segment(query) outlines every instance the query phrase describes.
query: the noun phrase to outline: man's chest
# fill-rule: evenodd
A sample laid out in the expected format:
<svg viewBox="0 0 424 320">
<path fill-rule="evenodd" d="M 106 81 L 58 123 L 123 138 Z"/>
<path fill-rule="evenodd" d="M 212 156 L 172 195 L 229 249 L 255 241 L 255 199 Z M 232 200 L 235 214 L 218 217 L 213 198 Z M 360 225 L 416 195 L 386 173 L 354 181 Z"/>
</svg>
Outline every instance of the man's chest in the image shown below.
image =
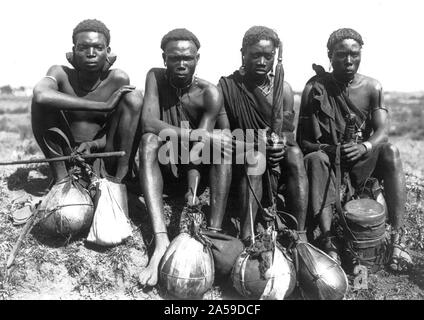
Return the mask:
<svg viewBox="0 0 424 320">
<path fill-rule="evenodd" d="M 368 93 L 366 89 L 360 87 L 356 88 L 352 87 L 354 88 L 347 88 L 345 92 L 345 95 L 355 107 L 361 111 L 366 115 L 368 115 L 369 111 L 371 110 L 372 104 L 372 103 L 369 92 Z"/>
<path fill-rule="evenodd" d="M 76 82 L 69 81 L 65 81 L 59 88 L 61 92 L 69 95 L 90 101 L 102 102 L 106 102 L 111 96 L 118 87 L 112 83 L 108 82 L 103 82 L 101 83 L 91 91 L 87 90 Z M 65 112 L 67 117 L 70 122 L 85 122 L 102 124 L 107 119 L 109 112 L 93 111 L 89 110 L 79 111 L 69 111 L 69 110 Z"/>
<path fill-rule="evenodd" d="M 93 84 L 91 88 L 84 85 L 76 81 L 69 80 L 65 81 L 60 85 L 59 90 L 64 93 L 72 96 L 77 97 L 91 101 L 106 102 L 117 89 L 119 89 L 119 86 L 108 79 L 106 79 L 97 83 Z"/>
</svg>

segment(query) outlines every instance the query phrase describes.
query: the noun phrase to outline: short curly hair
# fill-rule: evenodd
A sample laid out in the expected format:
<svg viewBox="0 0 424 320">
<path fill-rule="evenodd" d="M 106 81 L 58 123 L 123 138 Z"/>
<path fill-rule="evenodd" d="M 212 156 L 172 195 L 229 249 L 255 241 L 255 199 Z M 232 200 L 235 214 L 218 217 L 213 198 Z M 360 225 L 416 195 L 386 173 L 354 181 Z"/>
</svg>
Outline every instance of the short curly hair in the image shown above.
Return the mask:
<svg viewBox="0 0 424 320">
<path fill-rule="evenodd" d="M 261 40 L 271 40 L 276 48 L 279 47 L 280 41 L 280 40 L 277 33 L 273 30 L 267 27 L 263 26 L 253 26 L 247 30 L 243 38 L 242 43 L 242 51 L 243 51 L 248 47 L 257 43 Z"/>
<path fill-rule="evenodd" d="M 184 28 L 178 28 L 168 32 L 166 35 L 164 35 L 161 41 L 161 45 L 160 46 L 163 51 L 165 50 L 167 44 L 172 41 L 177 41 L 181 40 L 192 41 L 195 45 L 198 50 L 200 47 L 200 43 L 197 37 L 190 31 Z"/>
<path fill-rule="evenodd" d="M 105 36 L 107 45 L 109 46 L 110 40 L 110 31 L 103 22 L 100 21 L 95 19 L 87 19 L 82 21 L 74 28 L 72 38 L 74 45 L 76 42 L 76 37 L 78 33 L 90 31 L 101 33 Z"/>
<path fill-rule="evenodd" d="M 331 33 L 327 43 L 328 55 L 332 55 L 334 48 L 334 47 L 337 43 L 346 39 L 352 39 L 356 41 L 360 44 L 361 48 L 364 43 L 360 34 L 356 31 L 352 29 L 348 28 L 341 28 Z"/>
</svg>

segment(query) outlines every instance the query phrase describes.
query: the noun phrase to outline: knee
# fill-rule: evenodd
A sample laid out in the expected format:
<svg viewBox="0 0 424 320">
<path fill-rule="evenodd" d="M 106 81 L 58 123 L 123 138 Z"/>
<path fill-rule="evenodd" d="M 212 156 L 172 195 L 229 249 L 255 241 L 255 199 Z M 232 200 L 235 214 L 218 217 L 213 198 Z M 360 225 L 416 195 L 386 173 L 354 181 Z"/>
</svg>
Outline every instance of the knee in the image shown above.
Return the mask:
<svg viewBox="0 0 424 320">
<path fill-rule="evenodd" d="M 286 160 L 288 167 L 299 168 L 304 166 L 303 163 L 303 154 L 299 147 L 295 146 L 293 147 L 291 147 L 287 148 L 286 155 Z"/>
<path fill-rule="evenodd" d="M 146 133 L 142 135 L 142 137 L 140 146 L 140 150 L 139 150 L 141 155 L 145 155 L 153 153 L 156 153 L 160 145 L 159 137 L 156 135 L 152 133 Z"/>
<path fill-rule="evenodd" d="M 327 166 L 329 163 L 329 158 L 324 152 L 318 151 L 307 154 L 304 158 L 304 161 L 305 167 L 316 167 Z"/>
<path fill-rule="evenodd" d="M 400 153 L 397 147 L 389 143 L 387 143 L 383 145 L 382 150 L 382 154 L 381 154 L 383 162 L 387 164 L 392 164 L 399 160 L 400 158 Z"/>
<path fill-rule="evenodd" d="M 256 176 L 260 176 L 265 172 L 266 168 L 266 158 L 264 154 L 260 152 L 251 152 L 247 155 L 245 164 L 247 171 L 248 175 Z"/>
<path fill-rule="evenodd" d="M 136 115 L 141 113 L 142 108 L 143 104 L 143 95 L 141 91 L 139 90 L 135 90 L 133 91 L 128 93 L 123 96 L 121 102 L 122 108 L 126 111 Z"/>
</svg>

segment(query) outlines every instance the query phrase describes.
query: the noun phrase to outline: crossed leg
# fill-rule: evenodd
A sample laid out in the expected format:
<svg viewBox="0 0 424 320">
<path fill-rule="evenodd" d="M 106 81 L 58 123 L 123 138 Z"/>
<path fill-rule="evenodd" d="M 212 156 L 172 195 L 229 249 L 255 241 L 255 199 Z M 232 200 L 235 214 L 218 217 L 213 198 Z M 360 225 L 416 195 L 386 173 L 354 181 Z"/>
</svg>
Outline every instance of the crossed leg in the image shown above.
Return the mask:
<svg viewBox="0 0 424 320">
<path fill-rule="evenodd" d="M 105 158 L 105 166 L 108 173 L 113 175 L 118 181 L 122 181 L 127 176 L 136 152 L 140 142 L 140 118 L 143 101 L 143 96 L 141 92 L 137 90 L 126 94 L 121 99 L 110 121 L 106 135 L 106 141 L 105 152 L 118 151 L 125 151 L 125 155 L 118 158 Z"/>
<path fill-rule="evenodd" d="M 72 135 L 66 120 L 62 112 L 53 110 L 42 106 L 33 101 L 31 107 L 31 121 L 33 133 L 37 143 L 46 158 L 52 158 L 61 155 L 65 155 L 69 154 L 71 150 L 64 143 L 63 139 L 58 135 L 48 130 L 56 127 L 72 142 Z M 59 161 L 55 162 L 50 162 L 49 164 L 55 183 L 65 178 L 68 174 L 67 168 L 64 161 Z"/>
<path fill-rule="evenodd" d="M 157 284 L 158 278 L 158 267 L 161 259 L 166 250 L 169 245 L 169 240 L 163 213 L 164 212 L 163 203 L 163 177 L 159 166 L 158 155 L 159 148 L 162 144 L 158 136 L 151 133 L 146 133 L 142 135 L 140 147 L 140 180 L 141 186 L 151 220 L 154 234 L 155 248 L 152 256 L 147 267 L 139 274 L 139 281 L 141 285 L 153 286 Z"/>
</svg>

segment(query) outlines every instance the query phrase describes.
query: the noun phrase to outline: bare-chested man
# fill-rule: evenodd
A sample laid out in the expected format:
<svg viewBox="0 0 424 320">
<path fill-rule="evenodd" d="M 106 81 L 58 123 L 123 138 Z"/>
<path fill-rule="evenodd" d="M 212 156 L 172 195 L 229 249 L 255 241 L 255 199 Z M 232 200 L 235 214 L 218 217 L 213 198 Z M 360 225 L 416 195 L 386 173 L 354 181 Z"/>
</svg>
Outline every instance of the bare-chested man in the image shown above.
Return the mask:
<svg viewBox="0 0 424 320">
<path fill-rule="evenodd" d="M 319 222 L 323 237 L 322 248 L 333 257 L 338 259 L 338 252 L 331 239 L 331 226 L 333 209 L 336 199 L 335 179 L 330 164 L 334 162 L 337 143 L 342 143 L 346 124 L 346 114 L 356 114 L 355 131 L 359 133 L 357 143 L 342 144 L 340 149 L 342 166 L 348 170 L 353 187 L 360 188 L 371 175 L 383 181 L 390 223 L 392 227 L 392 237 L 393 253 L 389 263 L 391 268 L 401 271 L 410 264 L 411 259 L 405 248 L 402 238 L 404 222 L 406 193 L 405 188 L 405 179 L 398 149 L 388 142 L 389 117 L 387 108 L 383 102 L 383 91 L 379 82 L 373 78 L 357 73 L 361 60 L 362 36 L 354 30 L 345 28 L 337 30 L 330 35 L 327 46 L 329 58 L 334 71 L 327 73 L 322 68 L 315 68 L 318 75 L 309 80 L 303 92 L 297 138 L 305 153 L 305 165 L 307 169 L 310 187 L 310 207 L 314 215 L 319 215 Z"/>
<path fill-rule="evenodd" d="M 208 178 L 201 175 L 201 167 L 192 163 L 184 165 L 177 163 L 178 172 L 166 170 L 170 166 L 164 166 L 160 157 L 160 151 L 164 141 L 159 137 L 166 130 L 180 141 L 186 137 L 192 145 L 191 150 L 197 148 L 199 142 L 207 146 L 215 139 L 212 133 L 218 113 L 222 103 L 222 99 L 215 85 L 193 76 L 200 56 L 198 52 L 200 44 L 196 36 L 186 29 L 175 29 L 166 34 L 163 38 L 161 44 L 165 68 L 154 68 L 149 71 L 146 78 L 145 98 L 142 114 L 142 125 L 143 133 L 140 148 L 140 180 L 148 211 L 151 217 L 155 241 L 155 249 L 146 269 L 141 272 L 139 279 L 141 284 L 153 286 L 157 283 L 159 262 L 169 244 L 169 240 L 163 214 L 163 193 L 164 179 L 172 176 L 187 179 L 187 187 L 186 199 L 188 204 L 199 202 L 197 196 L 193 199 L 193 192 L 197 180 Z M 221 228 L 223 213 L 225 209 L 230 177 L 228 173 L 231 168 L 229 165 L 210 165 L 209 179 L 211 191 L 211 214 L 208 220 L 208 227 L 216 231 Z M 203 142 L 199 141 L 192 129 L 203 132 Z"/>
<path fill-rule="evenodd" d="M 308 196 L 308 183 L 303 161 L 303 154 L 294 140 L 294 126 L 293 93 L 289 84 L 285 81 L 277 85 L 283 87 L 283 104 L 278 106 L 283 123 L 282 131 L 280 135 L 280 142 L 286 140 L 286 145 L 280 143 L 276 145 L 267 143 L 266 148 L 266 171 L 259 172 L 253 166 L 261 166 L 261 153 L 257 152 L 257 162 L 247 163 L 233 167 L 233 181 L 238 187 L 238 199 L 240 199 L 241 236 L 243 240 L 251 236 L 251 221 L 255 219 L 258 208 L 257 200 L 261 201 L 263 206 L 268 207 L 272 202 L 269 197 L 275 197 L 283 182 L 286 186 L 284 193 L 288 212 L 297 218 L 298 225 L 291 225 L 298 230 L 302 240 L 306 241 L 304 230 L 306 216 Z M 230 128 L 234 133 L 234 130 L 254 130 L 256 135 L 261 130 L 270 129 L 272 121 L 273 98 L 274 84 L 273 66 L 276 52 L 280 44 L 280 40 L 276 32 L 266 26 L 254 26 L 247 31 L 243 38 L 241 51 L 243 64 L 242 68 L 231 75 L 220 79 L 218 88 L 223 92 L 224 106 L 216 124 L 220 128 Z M 281 179 L 275 183 L 271 183 L 271 168 L 281 168 Z M 237 139 L 236 144 L 245 143 L 247 136 L 246 132 L 243 140 Z M 250 206 L 252 207 L 252 219 L 249 218 Z M 246 168 L 253 169 L 251 175 Z"/>
<path fill-rule="evenodd" d="M 111 158 L 105 161 L 107 174 L 115 178 L 118 183 L 127 175 L 129 168 L 129 160 L 136 150 L 133 146 L 136 132 L 139 122 L 143 98 L 141 92 L 134 90 L 126 73 L 118 69 L 109 70 L 116 57 L 112 56 L 109 45 L 110 39 L 110 33 L 107 27 L 100 21 L 94 19 L 81 21 L 73 31 L 73 50 L 66 56 L 74 68 L 69 68 L 65 66 L 54 65 L 48 71 L 46 76 L 35 86 L 31 110 L 33 132 L 37 142 L 47 158 L 53 157 L 71 152 L 68 147 L 74 148 L 78 146 L 78 151 L 88 153 L 98 151 L 125 151 L 126 155 L 120 158 Z M 53 162 L 51 166 L 55 182 L 59 182 L 68 175 L 66 164 L 62 162 Z M 69 145 L 64 142 L 63 135 L 69 140 Z"/>
</svg>

